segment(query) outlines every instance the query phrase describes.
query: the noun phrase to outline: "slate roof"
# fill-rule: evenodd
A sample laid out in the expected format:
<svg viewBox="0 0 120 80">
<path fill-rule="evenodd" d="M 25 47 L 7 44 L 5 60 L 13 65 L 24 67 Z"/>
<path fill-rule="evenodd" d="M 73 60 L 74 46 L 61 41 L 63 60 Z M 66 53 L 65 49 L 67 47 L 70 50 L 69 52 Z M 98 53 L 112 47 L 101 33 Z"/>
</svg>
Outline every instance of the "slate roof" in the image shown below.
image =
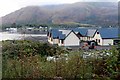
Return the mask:
<svg viewBox="0 0 120 80">
<path fill-rule="evenodd" d="M 97 29 L 88 29 L 87 34 L 86 36 L 93 37 Z"/>
<path fill-rule="evenodd" d="M 118 38 L 120 33 L 120 28 L 102 28 L 98 29 L 98 30 L 102 38 L 108 38 L 113 39 L 114 38 Z"/>
<path fill-rule="evenodd" d="M 63 29 L 65 30 L 62 29 L 60 30 L 58 30 L 62 32 L 62 34 L 65 34 L 67 36 L 71 31 L 72 30 L 67 30 Z"/>
<path fill-rule="evenodd" d="M 59 39 L 63 39 L 67 36 L 61 32 L 63 31 L 59 31 L 58 29 L 52 29 L 48 31 L 52 34 L 51 35 L 54 39 L 59 38 Z"/>
<path fill-rule="evenodd" d="M 59 33 L 58 29 L 51 29 L 51 31 L 50 32 L 52 37 L 54 38 L 58 38 L 59 37 Z"/>
<path fill-rule="evenodd" d="M 60 34 L 59 37 L 60 40 L 65 38 L 67 36 L 64 34 Z"/>
<path fill-rule="evenodd" d="M 86 36 L 88 29 L 86 28 L 77 28 L 73 29 L 73 31 L 79 33 L 83 36 Z"/>
<path fill-rule="evenodd" d="M 54 39 L 57 38 L 61 39 L 65 39 L 66 36 L 73 30 L 75 32 L 79 32 L 81 35 L 86 36 L 93 37 L 96 31 L 98 30 L 102 38 L 110 38 L 108 39 L 118 38 L 120 34 L 120 28 L 100 28 L 96 29 L 88 28 L 73 28 L 75 29 L 63 30 L 55 29 L 51 29 L 49 32 L 53 34 L 51 35 Z"/>
</svg>

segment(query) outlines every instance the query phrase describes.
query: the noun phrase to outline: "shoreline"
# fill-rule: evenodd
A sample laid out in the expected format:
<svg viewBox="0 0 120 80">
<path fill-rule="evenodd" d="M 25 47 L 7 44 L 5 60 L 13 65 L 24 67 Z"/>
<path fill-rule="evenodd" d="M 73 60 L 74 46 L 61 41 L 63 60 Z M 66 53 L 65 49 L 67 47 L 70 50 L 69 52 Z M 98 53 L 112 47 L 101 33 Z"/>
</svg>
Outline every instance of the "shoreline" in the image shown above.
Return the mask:
<svg viewBox="0 0 120 80">
<path fill-rule="evenodd" d="M 0 32 L 0 41 L 3 41 L 3 40 L 23 40 L 23 39 L 28 39 L 28 38 L 31 39 L 31 38 L 38 38 L 37 40 L 39 39 L 39 36 L 41 40 L 45 40 L 47 38 L 47 34 L 20 34 L 20 33 L 9 33 L 9 32 Z M 35 41 L 36 39 L 34 39 Z M 42 37 L 42 38 L 41 37 Z M 45 38 L 45 39 L 44 39 Z"/>
</svg>

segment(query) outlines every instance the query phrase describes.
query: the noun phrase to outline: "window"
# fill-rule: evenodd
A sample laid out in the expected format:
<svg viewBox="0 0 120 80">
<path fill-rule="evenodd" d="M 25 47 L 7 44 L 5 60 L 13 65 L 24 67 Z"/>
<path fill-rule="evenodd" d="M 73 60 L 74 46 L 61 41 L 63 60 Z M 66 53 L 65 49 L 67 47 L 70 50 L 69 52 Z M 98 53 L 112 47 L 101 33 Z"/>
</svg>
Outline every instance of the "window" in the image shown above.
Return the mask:
<svg viewBox="0 0 120 80">
<path fill-rule="evenodd" d="M 100 40 L 99 38 L 99 42 L 100 44 Z"/>
<path fill-rule="evenodd" d="M 64 40 L 61 40 L 61 43 L 64 44 Z"/>
<path fill-rule="evenodd" d="M 96 33 L 99 34 L 99 32 Z"/>
<path fill-rule="evenodd" d="M 96 41 L 97 43 L 97 38 Z"/>
</svg>

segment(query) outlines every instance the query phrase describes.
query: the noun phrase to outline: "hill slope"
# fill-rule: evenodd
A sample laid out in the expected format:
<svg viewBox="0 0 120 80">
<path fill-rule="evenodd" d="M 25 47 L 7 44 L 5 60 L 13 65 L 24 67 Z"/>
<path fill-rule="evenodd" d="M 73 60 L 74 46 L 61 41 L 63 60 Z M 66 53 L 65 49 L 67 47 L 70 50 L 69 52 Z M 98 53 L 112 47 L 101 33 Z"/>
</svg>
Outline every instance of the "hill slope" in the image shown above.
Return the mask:
<svg viewBox="0 0 120 80">
<path fill-rule="evenodd" d="M 52 23 L 56 24 L 67 23 L 73 22 L 78 23 L 86 23 L 90 24 L 105 25 L 113 25 L 117 24 L 118 20 L 118 8 L 117 3 L 100 2 L 96 3 L 98 2 L 79 2 L 81 3 L 67 4 L 58 5 L 44 6 L 29 6 L 16 11 L 7 15 L 3 17 L 2 16 L 3 25 L 6 24 L 10 24 L 14 23 L 21 24 L 47 24 Z"/>
</svg>

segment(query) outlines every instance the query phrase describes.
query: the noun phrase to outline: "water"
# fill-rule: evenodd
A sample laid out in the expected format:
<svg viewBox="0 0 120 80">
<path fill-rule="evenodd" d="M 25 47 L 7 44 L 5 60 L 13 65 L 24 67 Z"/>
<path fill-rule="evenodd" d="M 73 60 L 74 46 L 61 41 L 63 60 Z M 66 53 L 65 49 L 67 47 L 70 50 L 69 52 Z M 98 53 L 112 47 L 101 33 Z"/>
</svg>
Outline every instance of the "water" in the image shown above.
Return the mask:
<svg viewBox="0 0 120 80">
<path fill-rule="evenodd" d="M 35 37 L 39 36 L 46 37 L 48 35 L 44 34 L 25 34 L 13 33 L 4 32 L 0 32 L 0 41 L 5 40 L 17 40 L 24 39 L 26 37 L 31 37 L 29 36 Z"/>
</svg>

